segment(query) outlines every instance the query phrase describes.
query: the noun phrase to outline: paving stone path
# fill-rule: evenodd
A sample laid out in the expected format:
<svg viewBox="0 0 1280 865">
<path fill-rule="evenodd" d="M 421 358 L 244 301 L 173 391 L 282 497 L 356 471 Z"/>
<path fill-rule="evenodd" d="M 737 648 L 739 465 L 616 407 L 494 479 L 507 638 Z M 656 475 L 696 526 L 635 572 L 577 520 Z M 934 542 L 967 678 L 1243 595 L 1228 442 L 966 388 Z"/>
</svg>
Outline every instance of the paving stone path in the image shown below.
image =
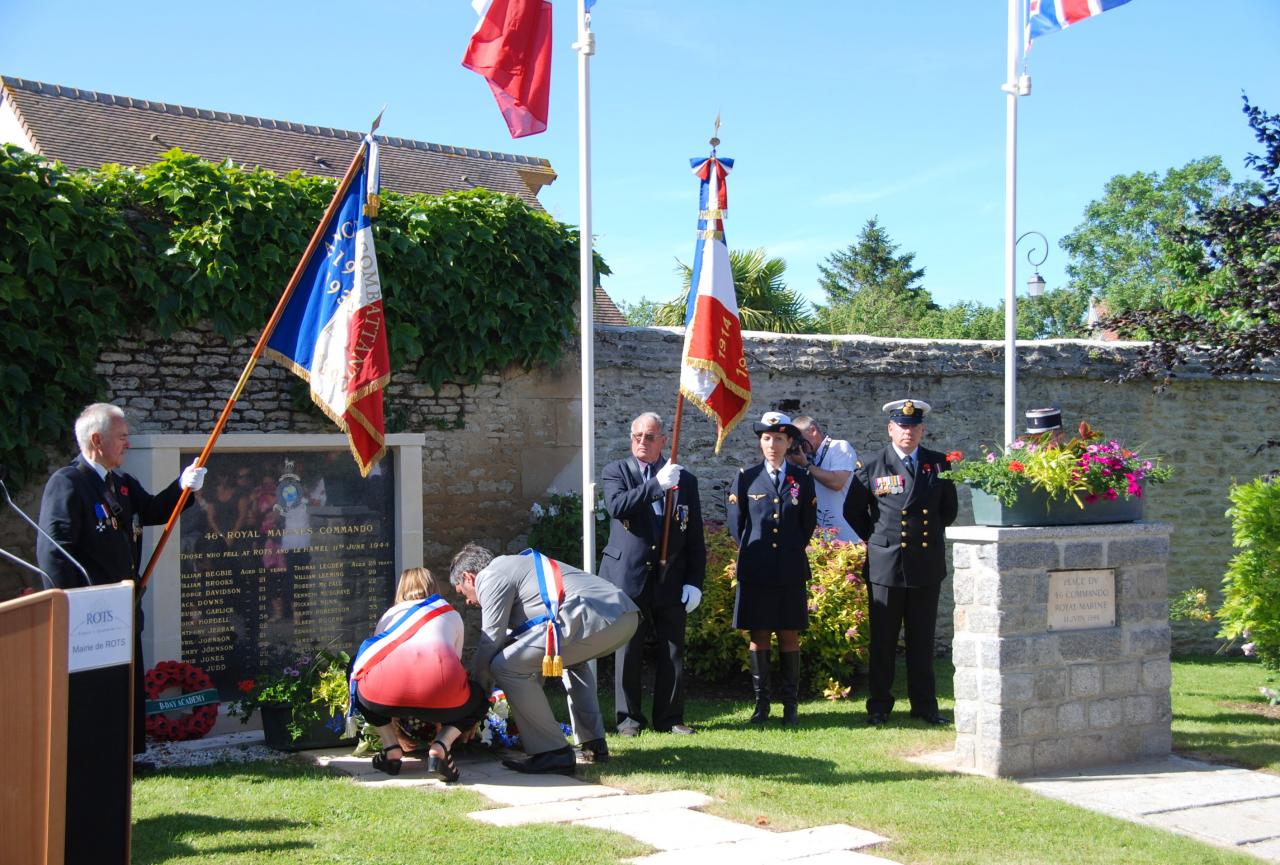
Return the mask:
<svg viewBox="0 0 1280 865">
<path fill-rule="evenodd" d="M 458 784 L 446 785 L 425 775 L 425 761 L 405 759 L 400 776 L 390 777 L 373 769 L 369 759 L 352 757 L 348 750 L 308 752 L 315 762 L 347 773 L 359 784 L 418 788 L 435 791 L 447 788 L 462 788 L 477 791 L 500 806 L 471 813 L 471 818 L 496 826 L 513 826 L 531 823 L 564 823 L 621 832 L 654 847 L 658 852 L 630 860 L 638 865 L 696 865 L 731 861 L 736 865 L 768 865 L 782 861 L 804 865 L 890 865 L 894 861 L 858 851 L 887 841 L 874 833 L 841 824 L 787 832 L 777 832 L 728 820 L 699 810 L 715 800 L 699 792 L 680 790 L 646 794 L 631 794 L 616 788 L 559 775 L 523 775 L 505 768 L 488 756 L 456 755 L 462 775 Z"/>
</svg>

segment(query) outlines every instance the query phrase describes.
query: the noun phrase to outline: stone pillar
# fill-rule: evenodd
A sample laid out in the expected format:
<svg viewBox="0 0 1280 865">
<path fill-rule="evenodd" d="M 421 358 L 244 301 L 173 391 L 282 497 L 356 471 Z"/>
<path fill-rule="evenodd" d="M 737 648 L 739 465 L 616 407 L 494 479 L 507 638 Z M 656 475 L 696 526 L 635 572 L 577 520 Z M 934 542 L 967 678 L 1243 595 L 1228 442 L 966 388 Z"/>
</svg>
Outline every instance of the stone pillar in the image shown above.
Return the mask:
<svg viewBox="0 0 1280 865">
<path fill-rule="evenodd" d="M 955 634 L 953 646 L 957 765 L 995 776 L 1035 775 L 1083 766 L 1134 761 L 1167 754 L 1171 750 L 1170 637 L 1166 565 L 1171 525 L 1139 522 L 1085 526 L 1016 528 L 965 526 L 948 528 L 954 559 Z"/>
</svg>

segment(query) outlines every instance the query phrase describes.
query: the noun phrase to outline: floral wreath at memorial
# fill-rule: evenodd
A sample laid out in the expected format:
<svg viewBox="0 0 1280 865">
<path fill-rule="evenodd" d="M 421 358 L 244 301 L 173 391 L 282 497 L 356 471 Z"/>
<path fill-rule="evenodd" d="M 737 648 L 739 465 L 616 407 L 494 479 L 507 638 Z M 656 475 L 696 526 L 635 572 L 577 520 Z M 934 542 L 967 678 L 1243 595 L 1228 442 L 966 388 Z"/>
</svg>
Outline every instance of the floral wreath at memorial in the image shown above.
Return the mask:
<svg viewBox="0 0 1280 865">
<path fill-rule="evenodd" d="M 209 676 L 200 668 L 188 663 L 174 660 L 160 662 L 146 673 L 144 683 L 146 698 L 146 733 L 161 740 L 178 741 L 201 738 L 211 730 L 218 716 L 219 696 Z M 179 688 L 182 695 L 175 697 L 160 696 L 173 688 Z M 173 712 L 190 707 L 190 713 L 170 718 Z"/>
</svg>

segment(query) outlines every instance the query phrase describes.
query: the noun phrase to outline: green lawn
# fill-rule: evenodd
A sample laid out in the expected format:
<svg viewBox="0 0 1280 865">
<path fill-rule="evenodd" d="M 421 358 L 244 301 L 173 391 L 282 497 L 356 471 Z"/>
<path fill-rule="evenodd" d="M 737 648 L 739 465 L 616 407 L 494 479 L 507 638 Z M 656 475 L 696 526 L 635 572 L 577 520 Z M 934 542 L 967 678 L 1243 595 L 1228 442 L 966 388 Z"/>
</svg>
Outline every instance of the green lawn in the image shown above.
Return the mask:
<svg viewBox="0 0 1280 865">
<path fill-rule="evenodd" d="M 1253 863 L 1255 859 L 1089 812 L 1026 792 L 1012 782 L 933 771 L 904 759 L 913 754 L 950 749 L 954 734 L 895 716 L 887 728 L 866 728 L 860 703 L 814 701 L 802 705 L 800 731 L 748 729 L 746 699 L 691 700 L 687 716 L 702 732 L 692 738 L 647 734 L 635 739 L 609 738 L 615 758 L 605 766 L 584 768 L 581 775 L 635 791 L 687 788 L 705 791 L 719 800 L 708 810 L 730 818 L 782 830 L 841 822 L 878 832 L 893 841 L 873 852 L 904 863 L 1170 863 Z M 401 789 L 369 789 L 298 764 L 255 764 L 165 773 L 135 784 L 134 863 L 179 863 L 315 863 L 611 863 L 646 850 L 625 836 L 559 826 L 498 830 L 466 819 L 465 813 L 485 806 L 484 800 L 463 790 L 433 794 Z M 1258 664 L 1197 659 L 1174 662 L 1175 747 L 1239 764 L 1280 771 L 1280 719 L 1269 719 L 1256 687 L 1266 679 Z M 939 664 L 944 709 L 950 709 L 950 667 Z"/>
</svg>

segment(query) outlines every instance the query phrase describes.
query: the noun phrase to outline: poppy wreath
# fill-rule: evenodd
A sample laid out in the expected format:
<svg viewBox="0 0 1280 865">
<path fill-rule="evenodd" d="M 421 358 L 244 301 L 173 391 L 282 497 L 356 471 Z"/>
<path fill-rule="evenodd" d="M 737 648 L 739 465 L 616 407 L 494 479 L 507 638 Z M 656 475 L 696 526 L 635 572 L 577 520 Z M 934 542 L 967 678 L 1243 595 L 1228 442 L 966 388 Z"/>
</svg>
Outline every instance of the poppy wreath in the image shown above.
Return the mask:
<svg viewBox="0 0 1280 865">
<path fill-rule="evenodd" d="M 145 674 L 145 692 L 148 700 L 159 700 L 164 692 L 172 688 L 179 688 L 184 695 L 213 688 L 213 683 L 207 674 L 201 669 L 185 662 L 166 660 L 159 663 Z M 163 714 L 149 715 L 146 720 L 146 732 L 157 739 L 175 741 L 201 738 L 211 730 L 217 718 L 218 703 L 195 706 L 190 713 L 173 718 Z"/>
</svg>

